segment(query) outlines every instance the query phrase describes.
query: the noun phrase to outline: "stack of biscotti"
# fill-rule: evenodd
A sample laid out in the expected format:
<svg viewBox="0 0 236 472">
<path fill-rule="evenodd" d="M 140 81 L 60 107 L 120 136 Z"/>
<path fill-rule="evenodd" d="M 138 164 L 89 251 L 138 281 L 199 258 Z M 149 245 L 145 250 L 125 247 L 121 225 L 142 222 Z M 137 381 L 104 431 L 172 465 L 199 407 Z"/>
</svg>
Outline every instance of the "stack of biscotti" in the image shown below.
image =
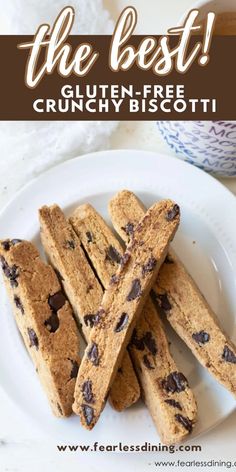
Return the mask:
<svg viewBox="0 0 236 472">
<path fill-rule="evenodd" d="M 198 360 L 215 378 L 219 382 L 231 392 L 235 397 L 236 393 L 236 348 L 220 326 L 219 321 L 184 266 L 171 248 L 164 263 L 159 272 L 157 280 L 153 287 L 159 309 L 166 317 L 176 332 L 183 340 L 191 350 Z M 133 234 L 140 220 L 145 214 L 145 209 L 142 203 L 133 193 L 125 190 L 117 194 L 110 202 L 110 214 L 114 227 L 123 240 L 128 243 L 132 240 Z"/>
<path fill-rule="evenodd" d="M 39 214 L 42 244 L 50 262 L 56 270 L 60 277 L 63 288 L 70 301 L 85 339 L 88 341 L 92 327 L 97 324 L 100 315 L 99 309 L 103 294 L 102 284 L 99 283 L 90 265 L 84 252 L 84 243 L 75 232 L 73 228 L 66 219 L 62 211 L 56 204 L 50 207 L 45 206 L 40 209 Z M 140 394 L 139 384 L 132 365 L 128 352 L 126 352 L 123 358 L 119 369 L 110 390 L 110 402 L 117 411 L 123 411 L 134 403 L 138 401 Z M 91 244 L 92 238 L 91 233 L 87 230 L 85 237 L 87 244 Z M 107 259 L 114 257 L 112 250 L 106 254 Z M 118 252 L 115 256 L 118 258 Z"/>
<path fill-rule="evenodd" d="M 59 417 L 68 416 L 72 413 L 72 407 L 75 384 L 79 365 L 79 343 L 78 330 L 72 315 L 71 307 L 63 292 L 54 270 L 40 259 L 39 254 L 35 247 L 29 242 L 15 239 L 0 241 L 0 261 L 6 286 L 12 305 L 17 324 L 27 349 L 33 361 L 41 382 L 45 390 L 54 414 Z"/>
<path fill-rule="evenodd" d="M 166 257 L 169 244 L 174 236 L 179 224 L 179 207 L 171 201 L 165 200 L 152 206 L 139 223 L 134 232 L 134 236 L 123 257 L 118 270 L 113 276 L 110 284 L 104 294 L 102 301 L 98 319 L 96 325 L 91 330 L 89 342 L 82 360 L 76 383 L 74 409 L 75 413 L 79 415 L 84 426 L 89 429 L 94 427 L 104 407 L 109 390 L 120 364 L 123 355 L 131 336 L 136 323 L 141 313 L 149 293 L 156 279 L 158 271 Z"/>
<path fill-rule="evenodd" d="M 163 442 L 171 444 L 182 441 L 191 431 L 196 419 L 196 403 L 185 376 L 179 370 L 170 353 L 168 341 L 158 313 L 150 297 L 146 301 L 139 320 L 136 325 L 129 347 L 130 352 L 142 389 L 142 396 L 148 408 Z M 105 289 L 109 288 L 110 282 L 115 280 L 123 253 L 123 248 L 103 219 L 91 205 L 86 204 L 77 208 L 70 219 L 71 224 L 81 240 L 88 257 Z M 151 271 L 152 263 L 145 269 Z M 91 236 L 89 240 L 86 236 L 89 232 Z"/>
</svg>

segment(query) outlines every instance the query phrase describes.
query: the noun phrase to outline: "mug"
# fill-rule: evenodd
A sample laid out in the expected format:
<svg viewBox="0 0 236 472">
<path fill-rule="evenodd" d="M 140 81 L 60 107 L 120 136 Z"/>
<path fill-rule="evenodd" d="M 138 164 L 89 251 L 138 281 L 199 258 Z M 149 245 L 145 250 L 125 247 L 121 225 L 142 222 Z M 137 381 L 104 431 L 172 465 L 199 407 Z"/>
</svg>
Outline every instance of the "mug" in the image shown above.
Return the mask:
<svg viewBox="0 0 236 472">
<path fill-rule="evenodd" d="M 236 121 L 159 121 L 157 124 L 161 134 L 176 156 L 206 171 L 220 176 L 229 177 L 236 177 Z M 209 11 L 213 11 L 218 14 L 227 13 L 232 13 L 225 17 L 229 25 L 229 34 L 232 34 L 232 28 L 234 25 L 236 35 L 236 0 L 213 0 L 209 1 L 199 1 L 193 5 L 193 8 L 199 9 L 199 22 L 201 22 Z M 217 25 L 216 34 L 227 34 L 226 28 L 226 24 L 222 24 L 224 18 L 222 15 L 222 22 L 220 17 Z M 183 24 L 188 12 L 183 15 L 179 24 Z"/>
</svg>

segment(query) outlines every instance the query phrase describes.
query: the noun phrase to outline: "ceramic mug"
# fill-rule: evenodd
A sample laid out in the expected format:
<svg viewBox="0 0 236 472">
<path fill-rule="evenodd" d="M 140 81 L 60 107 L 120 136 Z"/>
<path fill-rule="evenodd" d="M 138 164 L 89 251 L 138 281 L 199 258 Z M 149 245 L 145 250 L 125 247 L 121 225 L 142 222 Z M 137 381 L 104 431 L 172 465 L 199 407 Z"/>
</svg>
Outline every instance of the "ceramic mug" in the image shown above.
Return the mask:
<svg viewBox="0 0 236 472">
<path fill-rule="evenodd" d="M 160 121 L 157 123 L 160 131 L 165 140 L 176 156 L 203 169 L 204 170 L 221 176 L 232 177 L 236 177 L 236 121 Z M 194 4 L 192 8 L 196 8 L 200 11 L 199 20 L 200 22 L 209 11 L 213 11 L 219 14 L 231 12 L 231 21 L 235 20 L 235 30 L 236 28 L 236 0 L 215 0 L 211 1 L 200 1 Z M 188 12 L 180 19 L 180 24 L 183 24 Z M 230 28 L 230 33 L 232 33 L 232 22 Z M 222 23 L 218 26 L 222 28 Z M 230 19 L 228 14 L 227 19 Z"/>
</svg>

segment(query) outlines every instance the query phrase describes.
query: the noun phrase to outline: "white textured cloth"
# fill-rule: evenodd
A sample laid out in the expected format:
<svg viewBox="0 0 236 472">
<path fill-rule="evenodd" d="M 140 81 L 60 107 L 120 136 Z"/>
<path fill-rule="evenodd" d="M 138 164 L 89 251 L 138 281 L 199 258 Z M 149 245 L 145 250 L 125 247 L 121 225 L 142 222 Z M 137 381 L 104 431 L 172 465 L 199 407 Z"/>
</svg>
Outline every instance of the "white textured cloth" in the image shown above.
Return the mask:
<svg viewBox="0 0 236 472">
<path fill-rule="evenodd" d="M 17 190 L 34 177 L 54 165 L 82 154 L 103 149 L 109 148 L 109 138 L 117 123 L 96 121 L 86 122 L 81 121 L 69 122 L 36 122 L 0 122 L 0 208 L 12 197 Z M 45 22 L 52 24 L 59 13 L 64 6 L 71 5 L 75 8 L 76 12 L 75 24 L 73 30 L 73 34 L 107 34 L 112 31 L 113 25 L 108 13 L 103 6 L 102 0 L 73 0 L 69 2 L 65 0 L 12 0 L 6 1 L 1 11 L 1 17 L 0 30 L 1 34 L 33 34 L 41 23 Z"/>
</svg>

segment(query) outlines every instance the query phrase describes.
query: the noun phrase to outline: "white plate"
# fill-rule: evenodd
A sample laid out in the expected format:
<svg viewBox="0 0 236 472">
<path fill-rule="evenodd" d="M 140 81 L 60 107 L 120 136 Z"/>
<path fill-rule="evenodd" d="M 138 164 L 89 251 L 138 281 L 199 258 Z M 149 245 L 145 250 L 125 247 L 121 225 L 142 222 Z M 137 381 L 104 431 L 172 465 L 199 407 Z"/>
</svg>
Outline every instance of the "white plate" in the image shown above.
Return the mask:
<svg viewBox="0 0 236 472">
<path fill-rule="evenodd" d="M 217 314 L 226 331 L 235 342 L 236 338 L 235 322 L 236 290 L 236 229 L 235 222 L 236 206 L 235 197 L 214 179 L 201 171 L 179 160 L 152 153 L 133 151 L 110 151 L 93 154 L 72 160 L 54 168 L 30 183 L 17 195 L 0 215 L 0 239 L 7 237 L 28 239 L 34 241 L 40 249 L 37 211 L 40 206 L 57 202 L 68 214 L 79 204 L 89 201 L 107 219 L 107 205 L 110 197 L 119 190 L 127 188 L 137 193 L 147 206 L 162 197 L 172 198 L 180 204 L 182 211 L 182 223 L 174 242 L 174 247 Z M 137 444 L 145 442 L 158 443 L 159 439 L 148 412 L 141 402 L 122 414 L 115 413 L 108 404 L 99 422 L 92 432 L 85 431 L 80 425 L 77 417 L 59 421 L 52 416 L 46 399 L 17 330 L 1 279 L 0 288 L 0 305 L 1 319 L 0 342 L 0 359 L 1 385 L 6 393 L 37 426 L 41 436 L 48 434 L 51 438 L 85 444 L 91 444 L 95 441 L 105 444 L 116 444 L 120 441 L 127 444 Z M 180 368 L 184 372 L 195 392 L 199 407 L 199 420 L 193 435 L 195 436 L 206 431 L 225 419 L 235 409 L 235 401 L 227 391 L 213 380 L 174 333 L 169 329 L 172 351 Z"/>
</svg>

